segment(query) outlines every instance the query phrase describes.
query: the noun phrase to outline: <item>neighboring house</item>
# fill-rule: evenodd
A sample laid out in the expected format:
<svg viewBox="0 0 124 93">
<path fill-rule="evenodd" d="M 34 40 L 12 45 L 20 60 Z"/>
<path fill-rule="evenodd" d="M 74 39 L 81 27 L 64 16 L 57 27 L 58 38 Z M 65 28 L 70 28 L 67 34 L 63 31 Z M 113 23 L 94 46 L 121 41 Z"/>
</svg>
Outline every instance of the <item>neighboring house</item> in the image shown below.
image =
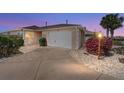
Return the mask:
<svg viewBox="0 0 124 93">
<path fill-rule="evenodd" d="M 39 42 L 39 38 L 41 37 L 45 37 L 47 41 L 47 45 L 50 46 L 60 47 L 65 48 L 73 49 L 77 49 L 83 46 L 85 41 L 85 33 L 87 33 L 86 29 L 80 25 L 74 24 L 58 24 L 56 25 L 52 25 L 40 27 L 36 26 L 32 26 L 24 27 L 19 30 L 15 31 L 17 35 L 18 35 L 20 32 L 23 37 L 25 46 L 27 45 L 31 45 L 38 44 Z M 12 32 L 14 31 L 9 31 L 9 34 L 12 35 Z M 5 34 L 5 33 L 6 32 L 2 33 Z"/>
<path fill-rule="evenodd" d="M 113 38 L 116 42 L 117 40 L 119 44 L 120 42 L 123 46 L 124 44 L 124 36 L 116 36 Z"/>
<path fill-rule="evenodd" d="M 124 40 L 124 36 L 116 36 L 112 39 Z"/>
<path fill-rule="evenodd" d="M 2 35 L 14 35 L 23 36 L 23 32 L 19 29 L 20 30 L 13 30 L 0 33 Z"/>
<path fill-rule="evenodd" d="M 85 41 L 94 36 L 95 34 L 95 32 L 93 32 L 86 30 L 85 33 Z"/>
</svg>

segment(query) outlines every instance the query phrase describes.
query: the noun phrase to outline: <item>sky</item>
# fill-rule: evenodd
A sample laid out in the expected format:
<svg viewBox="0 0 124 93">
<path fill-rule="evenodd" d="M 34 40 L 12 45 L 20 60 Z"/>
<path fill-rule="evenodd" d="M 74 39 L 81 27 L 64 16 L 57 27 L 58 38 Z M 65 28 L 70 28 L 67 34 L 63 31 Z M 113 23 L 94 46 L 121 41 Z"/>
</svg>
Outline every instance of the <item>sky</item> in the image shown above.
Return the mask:
<svg viewBox="0 0 124 93">
<path fill-rule="evenodd" d="M 102 18 L 102 17 L 106 15 L 106 13 L 0 13 L 0 32 L 5 31 L 16 29 L 21 28 L 19 27 L 32 26 L 30 25 L 44 26 L 46 21 L 47 21 L 48 25 L 61 24 L 66 23 L 66 18 L 68 21 L 68 23 L 73 24 L 78 24 L 82 25 L 82 26 L 87 28 L 87 30 L 92 31 L 100 31 L 104 33 L 105 35 L 106 30 L 104 29 L 99 25 Z M 115 31 L 115 36 L 124 36 L 124 27 L 123 27 L 121 28 L 120 28 L 116 30 Z M 120 16 L 124 16 L 124 13 L 121 13 Z"/>
</svg>

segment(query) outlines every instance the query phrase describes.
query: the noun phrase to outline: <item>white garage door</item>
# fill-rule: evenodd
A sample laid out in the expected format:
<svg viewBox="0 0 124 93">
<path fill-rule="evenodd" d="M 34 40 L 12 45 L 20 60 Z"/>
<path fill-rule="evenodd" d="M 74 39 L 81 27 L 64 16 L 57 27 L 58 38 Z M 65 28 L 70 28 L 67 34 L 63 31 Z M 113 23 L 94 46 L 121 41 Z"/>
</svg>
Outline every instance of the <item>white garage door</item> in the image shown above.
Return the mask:
<svg viewBox="0 0 124 93">
<path fill-rule="evenodd" d="M 67 32 L 63 31 L 64 32 L 60 31 L 51 31 L 53 32 L 48 32 L 48 36 L 47 40 L 48 38 L 47 42 L 48 46 L 53 46 L 67 48 L 72 48 L 72 32 L 69 32 L 65 31 Z"/>
</svg>

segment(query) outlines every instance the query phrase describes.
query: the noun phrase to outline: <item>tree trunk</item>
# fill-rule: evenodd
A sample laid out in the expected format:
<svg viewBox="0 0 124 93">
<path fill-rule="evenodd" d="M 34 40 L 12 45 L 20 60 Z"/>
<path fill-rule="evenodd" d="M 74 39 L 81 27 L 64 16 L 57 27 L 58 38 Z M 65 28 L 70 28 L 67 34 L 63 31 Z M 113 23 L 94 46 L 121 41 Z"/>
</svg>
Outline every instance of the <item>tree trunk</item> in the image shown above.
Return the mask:
<svg viewBox="0 0 124 93">
<path fill-rule="evenodd" d="M 112 30 L 110 31 L 111 35 L 111 39 L 113 39 L 114 34 L 114 30 Z"/>
<path fill-rule="evenodd" d="M 108 38 L 109 36 L 109 30 L 108 28 L 106 34 Z"/>
</svg>

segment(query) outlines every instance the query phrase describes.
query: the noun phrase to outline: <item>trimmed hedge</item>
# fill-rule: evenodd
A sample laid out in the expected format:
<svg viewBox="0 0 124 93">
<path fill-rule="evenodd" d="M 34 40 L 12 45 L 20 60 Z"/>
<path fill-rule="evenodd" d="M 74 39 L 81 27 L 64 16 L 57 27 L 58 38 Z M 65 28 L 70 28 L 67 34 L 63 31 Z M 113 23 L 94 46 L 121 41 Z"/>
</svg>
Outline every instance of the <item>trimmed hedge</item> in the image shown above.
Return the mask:
<svg viewBox="0 0 124 93">
<path fill-rule="evenodd" d="M 87 52 L 91 54 L 98 55 L 98 46 L 99 42 L 98 38 L 91 38 L 87 40 L 86 43 L 86 48 Z M 107 56 L 108 55 L 110 50 L 111 50 L 112 46 L 112 39 L 108 38 L 103 37 L 105 38 L 101 39 L 101 45 L 100 43 L 101 46 L 100 47 L 101 55 L 106 55 Z"/>
<path fill-rule="evenodd" d="M 0 36 L 0 57 L 6 57 L 12 54 L 13 54 L 17 53 L 19 48 L 22 46 L 23 46 L 24 42 L 24 40 L 22 38 L 14 36 Z"/>
<path fill-rule="evenodd" d="M 39 39 L 39 42 L 40 46 L 46 46 L 47 44 L 46 38 L 42 37 Z"/>
</svg>

